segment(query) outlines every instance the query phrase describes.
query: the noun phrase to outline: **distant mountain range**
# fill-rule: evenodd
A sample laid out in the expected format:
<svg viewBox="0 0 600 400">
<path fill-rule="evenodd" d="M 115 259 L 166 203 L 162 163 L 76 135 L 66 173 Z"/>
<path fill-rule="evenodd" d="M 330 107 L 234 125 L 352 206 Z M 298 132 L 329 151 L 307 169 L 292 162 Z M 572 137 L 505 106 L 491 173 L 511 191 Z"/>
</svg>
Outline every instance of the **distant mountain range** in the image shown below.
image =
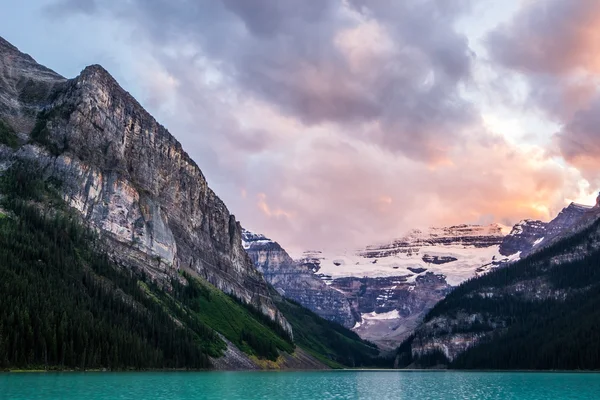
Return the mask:
<svg viewBox="0 0 600 400">
<path fill-rule="evenodd" d="M 465 225 L 411 231 L 405 236 L 380 245 L 372 245 L 355 251 L 335 252 L 324 250 L 306 251 L 299 260 L 293 260 L 280 245 L 262 235 L 243 231 L 244 246 L 260 271 L 275 288 L 322 316 L 351 328 L 362 337 L 388 349 L 393 349 L 413 331 L 427 312 L 456 286 L 471 278 L 482 275 L 498 267 L 514 262 L 549 243 L 579 220 L 591 207 L 573 203 L 564 209 L 550 222 L 523 220 L 511 228 L 495 224 L 485 226 Z"/>
</svg>

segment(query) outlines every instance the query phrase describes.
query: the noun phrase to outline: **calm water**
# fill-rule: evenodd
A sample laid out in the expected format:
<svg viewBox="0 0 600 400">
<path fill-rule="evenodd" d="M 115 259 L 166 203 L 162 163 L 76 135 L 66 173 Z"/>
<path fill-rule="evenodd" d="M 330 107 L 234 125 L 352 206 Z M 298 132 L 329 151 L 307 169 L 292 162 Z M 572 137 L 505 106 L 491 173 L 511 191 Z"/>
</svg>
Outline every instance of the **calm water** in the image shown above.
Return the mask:
<svg viewBox="0 0 600 400">
<path fill-rule="evenodd" d="M 81 399 L 85 400 L 132 399 L 138 400 L 149 399 L 283 399 L 287 400 L 304 399 L 476 399 L 480 400 L 491 399 L 600 399 L 600 374 L 572 373 L 496 373 L 474 372 L 409 372 L 387 371 L 333 371 L 329 372 L 195 372 L 139 373 L 22 373 L 0 374 L 0 399 Z"/>
</svg>

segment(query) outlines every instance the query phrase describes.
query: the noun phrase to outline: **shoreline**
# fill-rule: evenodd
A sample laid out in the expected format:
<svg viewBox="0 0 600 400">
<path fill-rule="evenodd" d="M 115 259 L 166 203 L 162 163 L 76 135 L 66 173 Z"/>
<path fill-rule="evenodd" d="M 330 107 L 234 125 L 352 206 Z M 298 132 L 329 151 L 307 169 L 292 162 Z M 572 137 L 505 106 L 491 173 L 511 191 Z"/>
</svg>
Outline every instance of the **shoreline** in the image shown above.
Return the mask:
<svg viewBox="0 0 600 400">
<path fill-rule="evenodd" d="M 284 372 L 321 372 L 325 373 L 338 372 L 397 372 L 416 373 L 420 372 L 435 373 L 449 372 L 450 373 L 553 373 L 600 373 L 600 370 L 489 370 L 491 369 L 479 370 L 443 369 L 409 369 L 355 368 L 333 369 L 324 370 L 316 369 L 284 369 L 278 370 L 274 369 L 254 370 L 227 370 L 205 369 L 185 369 L 143 369 L 139 370 L 133 369 L 114 370 L 104 369 L 88 369 L 84 370 L 72 369 L 10 369 L 0 370 L 0 375 L 5 374 L 21 374 L 44 373 L 157 373 L 166 373 L 171 372 L 175 373 L 188 372 L 192 373 L 205 372 L 217 372 L 230 373 L 237 372 L 241 373 Z"/>
</svg>

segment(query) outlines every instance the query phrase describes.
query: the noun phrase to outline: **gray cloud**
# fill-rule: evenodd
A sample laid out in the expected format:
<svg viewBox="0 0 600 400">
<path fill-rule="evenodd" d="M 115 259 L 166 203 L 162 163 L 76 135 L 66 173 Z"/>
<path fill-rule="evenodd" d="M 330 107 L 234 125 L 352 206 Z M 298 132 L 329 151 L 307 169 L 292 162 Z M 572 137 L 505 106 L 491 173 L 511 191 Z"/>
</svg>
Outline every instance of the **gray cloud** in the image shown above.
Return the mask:
<svg viewBox="0 0 600 400">
<path fill-rule="evenodd" d="M 593 0 L 546 0 L 528 2 L 520 11 L 510 23 L 501 26 L 488 35 L 488 47 L 493 59 L 502 64 L 525 73 L 542 73 L 556 75 L 561 75 L 571 72 L 574 67 L 587 67 L 597 63 L 595 55 L 589 49 L 590 42 L 597 41 L 599 37 L 592 28 L 597 23 L 600 10 L 600 2 Z"/>
<path fill-rule="evenodd" d="M 462 134 L 463 129 L 477 122 L 477 116 L 472 106 L 461 98 L 458 92 L 460 84 L 470 79 L 471 64 L 473 57 L 466 38 L 454 30 L 454 22 L 467 8 L 465 1 L 424 0 L 420 1 L 375 1 L 353 0 L 348 8 L 342 1 L 329 0 L 317 1 L 294 0 L 282 2 L 263 0 L 182 1 L 152 0 L 133 0 L 129 2 L 105 2 L 83 8 L 69 0 L 52 9 L 65 11 L 108 12 L 131 21 L 156 44 L 166 46 L 192 45 L 199 57 L 207 56 L 216 64 L 225 79 L 230 79 L 249 94 L 271 104 L 308 125 L 331 123 L 349 126 L 377 121 L 381 130 L 375 134 L 360 134 L 366 141 L 378 141 L 381 146 L 413 158 L 428 161 L 442 158 L 446 151 Z M 376 35 L 373 42 L 360 43 L 367 34 Z M 371 32 L 359 30 L 368 22 Z M 349 135 L 357 131 L 348 128 Z M 388 41 L 385 45 L 376 41 Z"/>
</svg>

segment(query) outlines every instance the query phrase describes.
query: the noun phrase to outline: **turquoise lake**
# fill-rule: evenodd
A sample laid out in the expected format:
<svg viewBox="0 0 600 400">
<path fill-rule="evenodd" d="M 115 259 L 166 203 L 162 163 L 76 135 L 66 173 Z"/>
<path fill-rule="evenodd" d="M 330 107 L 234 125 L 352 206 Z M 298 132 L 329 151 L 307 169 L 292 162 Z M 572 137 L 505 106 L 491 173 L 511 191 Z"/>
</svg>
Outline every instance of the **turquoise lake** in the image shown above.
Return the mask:
<svg viewBox="0 0 600 400">
<path fill-rule="evenodd" d="M 283 399 L 287 400 L 304 399 L 437 399 L 525 399 L 529 400 L 568 399 L 600 399 L 600 374 L 590 373 L 509 373 L 467 372 L 351 371 L 328 371 L 324 372 L 154 372 L 132 373 L 10 373 L 0 374 L 0 399 L 65 399 L 99 400 L 190 399 Z"/>
</svg>

